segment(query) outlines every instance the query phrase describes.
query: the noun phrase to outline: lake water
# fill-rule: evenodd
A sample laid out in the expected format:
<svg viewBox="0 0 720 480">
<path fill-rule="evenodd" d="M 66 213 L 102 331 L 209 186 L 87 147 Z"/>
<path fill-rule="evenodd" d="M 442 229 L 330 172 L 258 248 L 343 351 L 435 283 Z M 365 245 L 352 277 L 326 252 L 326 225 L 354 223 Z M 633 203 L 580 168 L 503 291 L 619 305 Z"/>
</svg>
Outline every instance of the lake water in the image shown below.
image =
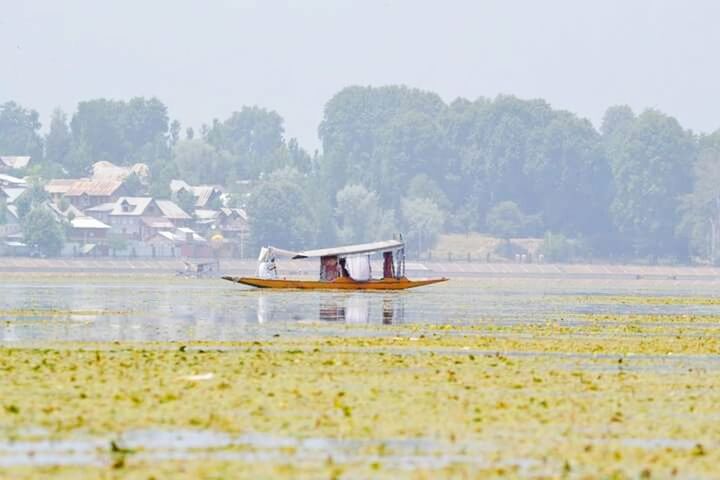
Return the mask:
<svg viewBox="0 0 720 480">
<path fill-rule="evenodd" d="M 499 279 L 460 279 L 437 285 L 401 292 L 318 292 L 257 290 L 219 280 L 185 280 L 168 277 L 87 277 L 45 280 L 41 277 L 17 278 L 0 284 L 0 341 L 12 343 L 54 341 L 141 341 L 244 340 L 282 335 L 308 335 L 307 323 L 311 323 L 324 330 L 315 333 L 343 335 L 384 334 L 382 329 L 362 329 L 363 325 L 373 326 L 411 324 L 500 325 L 546 322 L 550 318 L 569 325 L 582 320 L 583 314 L 594 313 L 637 314 L 720 314 L 720 305 L 688 304 L 659 305 L 617 301 L 617 296 L 713 296 L 717 290 L 718 283 L 682 281 Z"/>
</svg>

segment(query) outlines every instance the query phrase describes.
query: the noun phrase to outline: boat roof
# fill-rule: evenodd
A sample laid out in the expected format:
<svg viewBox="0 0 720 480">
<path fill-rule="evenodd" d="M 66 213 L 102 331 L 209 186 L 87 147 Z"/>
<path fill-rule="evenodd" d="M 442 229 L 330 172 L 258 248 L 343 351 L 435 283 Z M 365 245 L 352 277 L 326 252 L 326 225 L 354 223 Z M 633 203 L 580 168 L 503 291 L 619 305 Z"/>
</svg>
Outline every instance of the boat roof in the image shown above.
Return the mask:
<svg viewBox="0 0 720 480">
<path fill-rule="evenodd" d="M 404 247 L 404 242 L 397 240 L 386 240 L 377 242 L 320 249 L 303 251 L 295 255 L 292 259 L 332 256 L 343 256 L 359 254 L 389 251 L 396 250 Z"/>
</svg>

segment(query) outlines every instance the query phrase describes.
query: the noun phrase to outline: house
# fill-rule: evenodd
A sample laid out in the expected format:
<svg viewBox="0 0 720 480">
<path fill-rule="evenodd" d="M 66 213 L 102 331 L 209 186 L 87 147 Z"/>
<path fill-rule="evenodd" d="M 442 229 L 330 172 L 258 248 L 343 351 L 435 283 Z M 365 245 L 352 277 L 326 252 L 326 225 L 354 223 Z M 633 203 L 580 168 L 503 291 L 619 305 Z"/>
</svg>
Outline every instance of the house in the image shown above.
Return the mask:
<svg viewBox="0 0 720 480">
<path fill-rule="evenodd" d="M 220 210 L 204 209 L 196 209 L 194 213 L 195 219 L 195 225 L 198 231 L 204 235 L 212 231 L 215 227 L 217 219 L 220 214 Z"/>
<path fill-rule="evenodd" d="M 103 243 L 106 241 L 108 232 L 112 227 L 94 218 L 85 216 L 81 216 L 70 219 L 70 227 L 67 231 L 67 241 L 76 242 L 83 244 L 92 244 Z"/>
<path fill-rule="evenodd" d="M 81 179 L 52 179 L 46 183 L 44 187 L 45 191 L 49 194 L 51 198 L 54 203 L 58 203 L 62 197 L 64 197 L 73 185 Z"/>
<path fill-rule="evenodd" d="M 73 205 L 83 211 L 86 209 L 105 203 L 113 202 L 125 194 L 125 189 L 121 180 L 96 180 L 80 179 L 75 182 L 69 187 L 64 195 Z"/>
<path fill-rule="evenodd" d="M 196 225 L 196 229 L 208 238 L 216 240 L 215 244 L 222 244 L 218 249 L 219 256 L 226 257 L 235 257 L 244 258 L 245 246 L 249 232 L 249 223 L 247 214 L 243 209 L 237 208 L 227 208 L 223 207 L 218 210 L 200 209 L 195 209 Z"/>
<path fill-rule="evenodd" d="M 183 191 L 191 193 L 195 198 L 195 207 L 201 209 L 209 208 L 215 204 L 222 204 L 221 199 L 223 192 L 219 186 L 207 185 L 192 186 L 181 180 L 171 180 L 170 187 L 173 196 L 176 200 L 178 194 Z"/>
<path fill-rule="evenodd" d="M 94 218 L 85 216 L 80 216 L 71 219 L 66 229 L 67 241 L 63 248 L 62 256 L 107 256 L 110 250 L 107 235 L 110 229 L 110 226 L 101 222 Z"/>
<path fill-rule="evenodd" d="M 243 235 L 249 233 L 249 223 L 247 214 L 243 209 L 237 208 L 221 208 L 216 223 L 217 227 L 223 234 L 224 238 L 239 238 Z"/>
<path fill-rule="evenodd" d="M 31 158 L 30 156 L 0 156 L 0 170 L 16 170 L 25 168 L 29 165 Z"/>
<path fill-rule="evenodd" d="M 103 203 L 87 209 L 84 213 L 111 226 L 110 233 L 125 240 L 138 241 L 143 241 L 155 235 L 160 231 L 170 230 L 188 225 L 192 218 L 173 202 L 165 200 L 154 200 L 150 197 L 120 197 L 115 203 Z"/>
<path fill-rule="evenodd" d="M 103 203 L 87 209 L 83 212 L 87 215 L 97 219 L 103 223 L 110 224 L 110 218 L 109 220 L 110 213 L 114 210 L 115 206 L 115 201 L 110 203 Z"/>
<path fill-rule="evenodd" d="M 175 227 L 189 227 L 193 220 L 193 217 L 186 212 L 175 203 L 169 200 L 154 200 L 161 212 L 163 217 L 171 221 Z"/>
<path fill-rule="evenodd" d="M 213 250 L 209 242 L 190 228 L 181 227 L 173 231 L 161 231 L 149 239 L 145 242 L 153 247 L 153 256 L 180 256 L 188 258 L 210 258 L 214 256 Z"/>
<path fill-rule="evenodd" d="M 146 237 L 144 232 L 150 232 L 146 227 L 144 219 L 161 217 L 162 213 L 151 197 L 120 197 L 113 205 L 112 209 L 108 215 L 109 222 L 112 234 L 130 240 L 143 241 Z"/>
<path fill-rule="evenodd" d="M 0 201 L 4 201 L 5 205 L 12 205 L 16 204 L 16 201 L 21 197 L 23 193 L 27 191 L 27 188 L 9 187 L 0 187 Z"/>
<path fill-rule="evenodd" d="M 16 206 L 12 205 L 6 205 L 4 213 L 4 218 L 2 223 L 0 223 L 0 239 L 7 239 L 14 236 L 21 236 L 21 227 Z"/>
</svg>

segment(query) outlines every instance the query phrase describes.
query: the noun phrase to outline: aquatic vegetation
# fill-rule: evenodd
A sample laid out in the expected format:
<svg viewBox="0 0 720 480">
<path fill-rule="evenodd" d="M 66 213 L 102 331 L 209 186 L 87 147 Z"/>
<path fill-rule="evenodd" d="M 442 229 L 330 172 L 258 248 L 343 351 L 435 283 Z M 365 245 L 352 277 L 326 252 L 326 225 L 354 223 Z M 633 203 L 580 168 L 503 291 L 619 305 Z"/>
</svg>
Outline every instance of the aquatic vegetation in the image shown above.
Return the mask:
<svg viewBox="0 0 720 480">
<path fill-rule="evenodd" d="M 702 367 L 689 370 L 677 354 L 677 369 L 655 369 L 652 356 L 684 351 L 687 357 L 718 351 L 714 342 L 672 338 L 649 341 L 640 337 L 569 342 L 565 339 L 541 338 L 530 332 L 524 340 L 473 335 L 441 335 L 429 328 L 418 336 L 354 338 L 277 338 L 269 341 L 227 342 L 60 344 L 43 348 L 5 348 L 0 351 L 0 435 L 10 439 L 33 439 L 42 431 L 47 438 L 63 439 L 82 435 L 110 440 L 127 431 L 147 429 L 190 429 L 231 434 L 265 433 L 291 439 L 316 438 L 386 441 L 394 439 L 429 439 L 443 445 L 425 458 L 471 451 L 480 460 L 410 466 L 400 465 L 392 450 L 371 442 L 376 468 L 366 461 L 331 461 L 308 458 L 291 466 L 278 460 L 231 460 L 238 447 L 207 451 L 208 461 L 197 462 L 191 454 L 182 462 L 167 462 L 143 455 L 143 446 L 128 450 L 120 443 L 107 443 L 109 452 L 93 473 L 123 469 L 129 475 L 191 476 L 236 471 L 251 475 L 276 474 L 289 468 L 299 476 L 329 476 L 346 472 L 376 476 L 451 476 L 478 472 L 559 476 L 563 473 L 612 475 L 615 471 L 634 478 L 646 470 L 667 477 L 675 470 L 686 477 L 711 472 L 718 460 L 716 406 L 720 398 L 720 381 Z M 53 474 L 74 477 L 79 471 L 72 465 L 54 468 Z M 587 352 L 584 356 L 543 355 L 538 353 Z M 18 475 L 31 471 L 20 465 L 5 470 Z M 677 442 L 671 449 L 661 445 L 671 439 Z"/>
<path fill-rule="evenodd" d="M 421 294 L 351 296 L 343 294 L 312 295 L 247 293 L 208 281 L 159 284 L 152 279 L 112 280 L 89 278 L 69 288 L 1 286 L 0 305 L 0 478 L 345 478 L 502 478 L 513 477 L 628 478 L 706 477 L 714 474 L 720 455 L 717 405 L 720 399 L 720 315 L 711 296 L 694 293 L 665 298 L 658 284 L 645 296 L 613 284 L 594 292 L 586 282 L 567 293 L 565 285 L 538 286 L 538 282 L 494 282 L 465 280 Z M 363 316 L 349 313 L 355 306 Z"/>
<path fill-rule="evenodd" d="M 701 297 L 695 296 L 674 296 L 670 295 L 666 296 L 638 295 L 586 295 L 588 296 L 568 297 L 557 297 L 558 301 L 594 304 L 633 305 L 695 305 L 699 306 L 706 305 L 720 305 L 720 297 L 713 297 L 705 296 Z"/>
</svg>

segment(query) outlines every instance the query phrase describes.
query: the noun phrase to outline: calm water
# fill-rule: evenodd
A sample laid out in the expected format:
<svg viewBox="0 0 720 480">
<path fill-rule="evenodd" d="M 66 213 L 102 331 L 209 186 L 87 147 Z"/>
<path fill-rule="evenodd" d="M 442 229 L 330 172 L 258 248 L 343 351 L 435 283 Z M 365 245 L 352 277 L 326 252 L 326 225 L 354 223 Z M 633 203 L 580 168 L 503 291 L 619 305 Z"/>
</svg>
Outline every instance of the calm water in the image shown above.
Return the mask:
<svg viewBox="0 0 720 480">
<path fill-rule="evenodd" d="M 404 292 L 329 292 L 273 291 L 252 289 L 219 280 L 181 280 L 169 277 L 104 279 L 84 277 L 49 282 L 33 277 L 26 281 L 16 279 L 0 283 L 0 342 L 40 342 L 50 340 L 104 341 L 191 340 L 242 340 L 280 335 L 299 335 L 318 332 L 302 327 L 311 322 L 330 334 L 382 334 L 382 329 L 362 329 L 362 325 L 435 324 L 477 325 L 544 322 L 551 318 L 560 319 L 568 325 L 583 321 L 581 313 L 720 314 L 720 305 L 670 305 L 618 304 L 597 300 L 605 295 L 663 295 L 686 296 L 715 295 L 718 285 L 712 282 L 666 281 L 475 279 L 452 280 L 447 283 Z"/>
</svg>

